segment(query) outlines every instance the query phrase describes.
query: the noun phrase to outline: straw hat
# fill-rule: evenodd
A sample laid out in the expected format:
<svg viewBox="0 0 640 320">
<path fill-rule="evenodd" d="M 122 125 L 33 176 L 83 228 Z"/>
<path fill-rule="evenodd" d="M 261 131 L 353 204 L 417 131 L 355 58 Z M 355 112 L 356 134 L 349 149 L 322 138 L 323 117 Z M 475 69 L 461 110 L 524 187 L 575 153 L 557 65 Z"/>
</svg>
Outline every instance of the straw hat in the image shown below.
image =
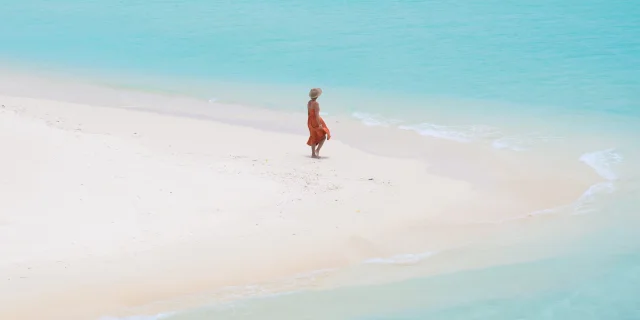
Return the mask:
<svg viewBox="0 0 640 320">
<path fill-rule="evenodd" d="M 318 88 L 312 88 L 309 93 L 309 97 L 312 99 L 315 99 L 319 97 L 322 93 L 322 89 Z"/>
</svg>

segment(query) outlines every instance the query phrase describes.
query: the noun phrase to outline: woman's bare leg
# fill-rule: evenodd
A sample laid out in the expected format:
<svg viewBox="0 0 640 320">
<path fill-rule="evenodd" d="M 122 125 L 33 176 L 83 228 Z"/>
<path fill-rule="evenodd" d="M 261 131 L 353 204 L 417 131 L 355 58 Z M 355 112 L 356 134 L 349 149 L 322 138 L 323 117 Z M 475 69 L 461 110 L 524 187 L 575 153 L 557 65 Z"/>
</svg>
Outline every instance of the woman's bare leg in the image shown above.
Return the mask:
<svg viewBox="0 0 640 320">
<path fill-rule="evenodd" d="M 315 150 L 315 155 L 318 157 L 320 157 L 320 153 L 319 155 L 320 150 L 322 147 L 326 139 L 326 136 L 324 136 L 320 141 L 318 144 L 316 149 Z"/>
<path fill-rule="evenodd" d="M 316 152 L 316 148 L 315 150 L 316 146 L 314 145 L 312 146 L 311 147 L 312 154 L 311 157 L 313 158 L 317 158 Z"/>
</svg>

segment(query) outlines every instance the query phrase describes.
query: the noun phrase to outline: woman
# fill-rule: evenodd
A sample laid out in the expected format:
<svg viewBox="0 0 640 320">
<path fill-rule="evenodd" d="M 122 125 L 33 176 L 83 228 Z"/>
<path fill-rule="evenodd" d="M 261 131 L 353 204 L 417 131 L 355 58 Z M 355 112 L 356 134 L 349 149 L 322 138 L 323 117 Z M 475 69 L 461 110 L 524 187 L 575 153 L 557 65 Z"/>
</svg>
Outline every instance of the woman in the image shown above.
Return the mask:
<svg viewBox="0 0 640 320">
<path fill-rule="evenodd" d="M 322 89 L 318 88 L 312 88 L 309 93 L 310 100 L 307 105 L 308 113 L 308 127 L 310 132 L 310 136 L 307 143 L 311 148 L 312 154 L 312 158 L 321 158 L 319 153 L 325 141 L 330 139 L 331 135 L 328 127 L 320 116 L 320 109 L 319 104 L 317 101 L 318 97 L 322 94 Z"/>
</svg>

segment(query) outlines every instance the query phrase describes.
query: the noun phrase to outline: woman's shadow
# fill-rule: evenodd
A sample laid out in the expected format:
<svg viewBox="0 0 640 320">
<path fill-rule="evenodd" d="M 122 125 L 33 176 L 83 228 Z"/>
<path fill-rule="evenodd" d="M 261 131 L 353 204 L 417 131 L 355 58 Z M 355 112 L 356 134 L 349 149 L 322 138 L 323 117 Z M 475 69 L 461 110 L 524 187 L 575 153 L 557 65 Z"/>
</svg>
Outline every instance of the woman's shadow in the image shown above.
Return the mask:
<svg viewBox="0 0 640 320">
<path fill-rule="evenodd" d="M 313 157 L 309 155 L 305 155 L 304 157 L 307 158 L 319 160 L 325 160 L 330 158 L 331 157 L 325 156 L 317 157 Z"/>
</svg>

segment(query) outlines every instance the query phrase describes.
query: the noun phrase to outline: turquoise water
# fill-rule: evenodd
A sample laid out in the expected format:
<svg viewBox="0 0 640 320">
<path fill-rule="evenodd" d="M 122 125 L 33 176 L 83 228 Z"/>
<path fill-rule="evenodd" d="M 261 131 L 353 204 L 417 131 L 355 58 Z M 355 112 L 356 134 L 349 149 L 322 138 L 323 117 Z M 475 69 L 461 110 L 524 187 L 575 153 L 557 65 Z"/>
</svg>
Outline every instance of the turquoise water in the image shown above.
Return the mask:
<svg viewBox="0 0 640 320">
<path fill-rule="evenodd" d="M 613 214 L 612 219 L 621 219 L 582 239 L 578 247 L 565 255 L 522 263 L 517 263 L 473 270 L 456 271 L 446 274 L 379 285 L 346 287 L 327 291 L 312 291 L 270 298 L 254 299 L 177 315 L 168 318 L 178 320 L 226 319 L 336 319 L 363 320 L 412 319 L 537 319 L 638 319 L 640 312 L 638 297 L 640 292 L 640 244 L 637 240 L 636 229 L 638 217 L 626 218 Z M 634 203 L 616 201 L 608 204 L 604 211 L 617 212 Z"/>
<path fill-rule="evenodd" d="M 401 319 L 497 319 L 636 319 L 640 313 L 636 296 L 640 293 L 637 284 L 640 279 L 640 256 L 636 253 L 610 257 L 605 261 L 574 257 L 570 259 L 547 260 L 528 264 L 507 266 L 464 272 L 432 278 L 419 279 L 382 286 L 339 289 L 333 291 L 305 293 L 278 298 L 253 301 L 226 309 L 177 316 L 169 319 L 351 319 L 366 320 Z M 556 277 L 560 283 L 552 285 L 533 285 L 529 279 Z"/>
<path fill-rule="evenodd" d="M 358 1 L 326 0 L 312 5 L 300 0 L 274 1 L 73 1 L 30 1 L 2 1 L 0 37 L 0 62 L 38 69 L 50 69 L 69 74 L 88 75 L 138 87 L 151 86 L 208 99 L 245 103 L 282 109 L 297 109 L 305 101 L 308 88 L 314 86 L 325 87 L 324 102 L 331 114 L 364 112 L 367 119 L 374 113 L 385 119 L 411 120 L 412 127 L 423 124 L 514 126 L 516 130 L 524 123 L 530 123 L 529 132 L 544 126 L 550 127 L 544 135 L 565 135 L 557 130 L 566 124 L 601 134 L 620 129 L 633 130 L 639 118 L 640 58 L 640 8 L 629 1 L 523 1 L 507 4 L 496 1 Z M 467 127 L 462 127 L 463 135 L 476 135 Z M 433 135 L 423 129 L 420 134 Z"/>
<path fill-rule="evenodd" d="M 580 199 L 578 205 L 594 207 L 593 213 L 607 222 L 607 227 L 586 237 L 572 253 L 557 258 L 380 285 L 295 294 L 240 304 L 248 313 L 207 310 L 175 319 L 249 318 L 270 312 L 281 320 L 294 313 L 313 319 L 398 319 L 640 319 L 640 269 L 640 237 L 636 235 L 638 206 L 638 144 L 640 113 L 640 6 L 632 1 L 613 0 L 555 1 L 551 0 L 495 1 L 401 1 L 325 0 L 314 2 L 295 0 L 268 1 L 244 0 L 85 1 L 71 0 L 0 0 L 0 62 L 8 66 L 109 79 L 110 83 L 178 92 L 199 98 L 232 101 L 285 110 L 303 105 L 308 87 L 323 86 L 329 112 L 353 116 L 367 125 L 394 125 L 433 138 L 465 143 L 483 143 L 509 151 L 542 152 L 531 147 L 560 135 L 570 137 L 558 142 L 575 152 L 567 155 L 592 167 L 605 181 L 598 190 L 617 195 L 617 204 L 593 205 L 599 198 Z M 525 280 L 529 277 L 546 280 L 540 287 Z M 293 305 L 307 306 L 305 310 L 294 309 Z"/>
<path fill-rule="evenodd" d="M 45 67 L 64 67 L 107 72 L 119 72 L 247 83 L 316 86 L 359 89 L 367 91 L 513 103 L 554 109 L 595 110 L 610 114 L 637 113 L 640 64 L 640 7 L 629 1 L 577 1 L 529 0 L 506 4 L 501 1 L 358 1 L 326 0 L 312 4 L 297 0 L 273 1 L 139 1 L 44 1 L 2 1 L 0 37 L 2 44 L 0 57 Z"/>
</svg>

